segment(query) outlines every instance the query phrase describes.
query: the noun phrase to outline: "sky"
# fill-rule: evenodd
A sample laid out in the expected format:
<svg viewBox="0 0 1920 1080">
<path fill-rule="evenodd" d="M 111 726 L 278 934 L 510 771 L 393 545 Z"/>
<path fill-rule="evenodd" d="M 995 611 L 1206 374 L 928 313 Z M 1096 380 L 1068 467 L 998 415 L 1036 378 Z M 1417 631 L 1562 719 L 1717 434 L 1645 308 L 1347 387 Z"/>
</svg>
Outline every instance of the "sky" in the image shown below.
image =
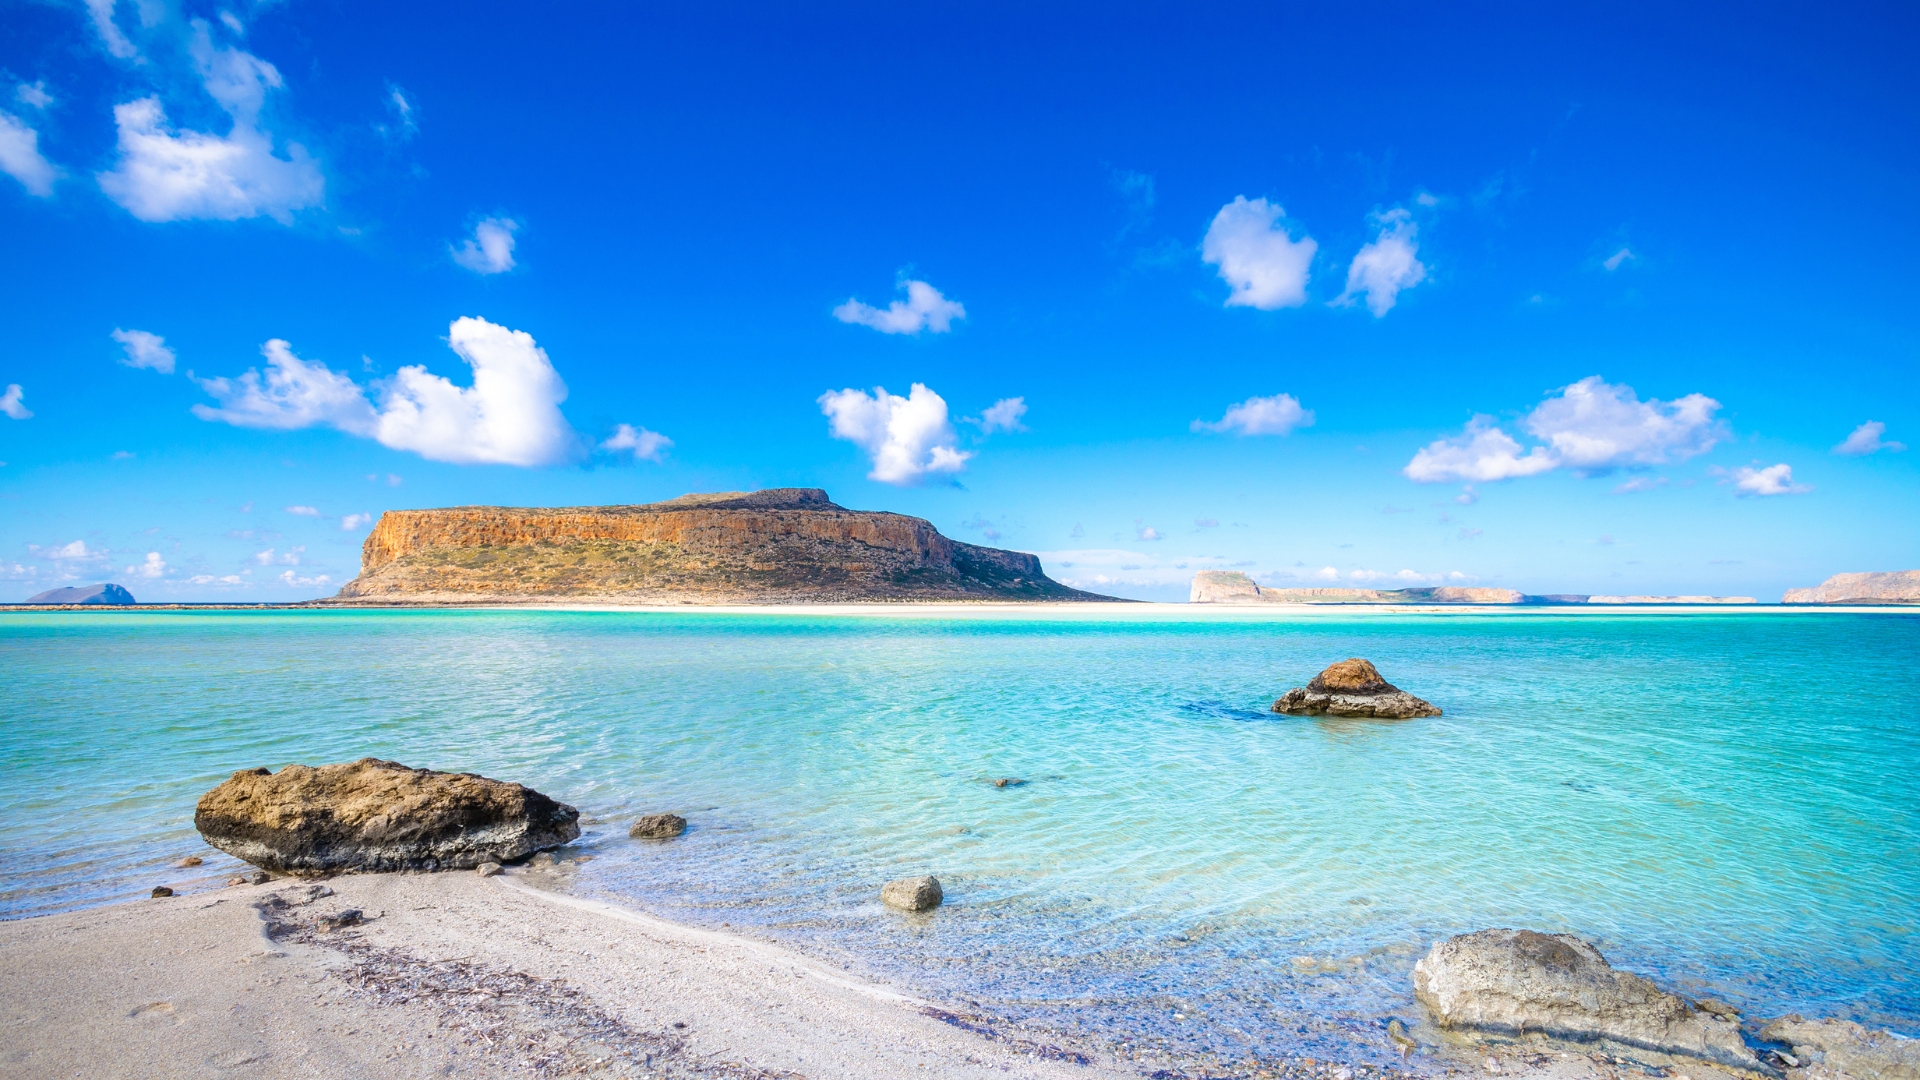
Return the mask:
<svg viewBox="0 0 1920 1080">
<path fill-rule="evenodd" d="M 63 585 L 118 581 L 143 601 L 278 601 L 330 595 L 357 573 L 360 544 L 383 510 L 442 506 L 640 504 L 698 491 L 821 486 L 842 506 L 920 515 L 956 539 L 1038 553 L 1053 578 L 1108 595 L 1182 601 L 1198 569 L 1242 569 L 1267 586 L 1485 585 L 1554 593 L 1753 595 L 1767 601 L 1836 573 L 1920 567 L 1920 118 L 1919 15 L 1911 5 L 1780 6 L 1300 5 L 513 5 L 14 0 L 0 8 L 0 311 L 0 601 Z"/>
</svg>

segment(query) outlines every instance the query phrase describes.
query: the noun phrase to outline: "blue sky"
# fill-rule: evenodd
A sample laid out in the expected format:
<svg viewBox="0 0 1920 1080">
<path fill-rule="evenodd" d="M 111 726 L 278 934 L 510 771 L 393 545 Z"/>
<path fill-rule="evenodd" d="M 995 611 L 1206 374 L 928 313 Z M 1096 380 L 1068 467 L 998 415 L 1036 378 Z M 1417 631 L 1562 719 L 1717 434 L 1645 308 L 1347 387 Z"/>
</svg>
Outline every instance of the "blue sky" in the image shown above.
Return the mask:
<svg viewBox="0 0 1920 1080">
<path fill-rule="evenodd" d="M 562 505 L 656 501 L 690 491 L 819 485 L 844 505 L 923 515 L 953 537 L 1040 553 L 1053 576 L 1116 595 L 1179 600 L 1194 569 L 1238 567 L 1271 584 L 1486 584 L 1549 592 L 1778 593 L 1840 572 L 1920 566 L 1920 305 L 1915 305 L 1916 76 L 1911 5 L 1763 13 L 1747 7 L 1540 9 L 1197 7 L 608 6 L 90 3 L 11 3 L 0 12 L 0 280 L 8 332 L 0 378 L 0 600 L 68 583 L 116 580 L 145 600 L 275 600 L 327 595 L 356 572 L 359 541 L 383 509 L 482 503 Z"/>
</svg>

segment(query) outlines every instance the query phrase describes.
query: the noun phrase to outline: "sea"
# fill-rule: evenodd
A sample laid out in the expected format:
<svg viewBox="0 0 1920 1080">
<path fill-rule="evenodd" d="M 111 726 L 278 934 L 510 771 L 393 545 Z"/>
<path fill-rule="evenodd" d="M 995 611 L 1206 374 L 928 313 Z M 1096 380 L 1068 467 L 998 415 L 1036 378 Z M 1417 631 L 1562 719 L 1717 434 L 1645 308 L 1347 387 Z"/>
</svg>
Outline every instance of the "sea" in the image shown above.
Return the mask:
<svg viewBox="0 0 1920 1080">
<path fill-rule="evenodd" d="M 1230 1061 L 1303 1053 L 1386 1059 L 1389 1019 L 1420 1025 L 1409 972 L 1437 939 L 1493 926 L 1573 933 L 1594 941 L 1615 965 L 1762 1017 L 1795 1012 L 1920 1033 L 1920 613 L 1694 611 L 1678 614 L 1215 612 L 1147 605 L 1128 609 L 919 609 L 877 614 L 505 610 L 0 613 L 0 918 L 23 918 L 143 897 L 156 884 L 213 890 L 242 865 L 201 843 L 191 824 L 195 799 L 238 769 L 378 758 L 521 781 L 582 810 L 572 891 L 685 922 L 779 942 L 830 964 L 978 1015 Z M 1331 662 L 1358 655 L 1445 714 L 1405 721 L 1278 716 L 1269 703 Z M 903 915 L 879 904 L 882 881 L 930 872 L 942 880 L 947 902 L 929 915 Z M 656 810 L 682 813 L 690 830 L 673 842 L 629 840 L 631 819 Z"/>
</svg>

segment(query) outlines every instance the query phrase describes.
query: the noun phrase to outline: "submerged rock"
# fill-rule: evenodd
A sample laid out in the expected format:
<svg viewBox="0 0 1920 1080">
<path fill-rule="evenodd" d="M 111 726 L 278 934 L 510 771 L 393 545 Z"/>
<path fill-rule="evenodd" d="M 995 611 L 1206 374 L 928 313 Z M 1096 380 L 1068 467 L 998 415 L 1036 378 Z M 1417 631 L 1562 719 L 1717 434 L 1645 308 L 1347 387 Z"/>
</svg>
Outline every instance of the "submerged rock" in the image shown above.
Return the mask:
<svg viewBox="0 0 1920 1080">
<path fill-rule="evenodd" d="M 1571 935 L 1495 928 L 1439 941 L 1414 967 L 1414 994 L 1442 1029 L 1514 1037 L 1533 1034 L 1571 1042 L 1607 1041 L 1668 1055 L 1692 1058 L 1736 1069 L 1764 1072 L 1765 1067 L 1745 1044 L 1738 1024 L 1705 1010 L 1637 975 L 1613 969 L 1592 944 Z"/>
<path fill-rule="evenodd" d="M 661 813 L 642 816 L 631 826 L 629 834 L 631 838 L 666 839 L 677 837 L 685 832 L 687 825 L 686 818 L 670 813 Z"/>
<path fill-rule="evenodd" d="M 1293 715 L 1325 715 L 1400 719 L 1442 715 L 1439 708 L 1386 682 L 1370 662 L 1360 658 L 1351 658 L 1330 666 L 1314 677 L 1305 688 L 1291 688 L 1272 705 L 1272 712 Z"/>
<path fill-rule="evenodd" d="M 293 873 L 468 869 L 485 862 L 507 862 L 565 844 L 579 836 L 578 811 L 522 785 L 469 774 L 410 768 L 394 762 L 367 757 L 356 762 L 312 767 L 291 764 L 275 774 L 266 769 L 241 770 L 199 800 L 194 823 L 208 844 L 268 870 Z"/>
<path fill-rule="evenodd" d="M 882 902 L 899 909 L 914 912 L 929 911 L 942 903 L 943 893 L 940 882 L 931 875 L 889 881 L 882 887 Z"/>
<path fill-rule="evenodd" d="M 1792 1074 L 1810 1080 L 1920 1080 L 1920 1040 L 1908 1039 L 1843 1020 L 1806 1021 L 1795 1014 L 1769 1023 L 1760 1032 L 1762 1039 L 1789 1044 L 1805 1072 Z"/>
</svg>

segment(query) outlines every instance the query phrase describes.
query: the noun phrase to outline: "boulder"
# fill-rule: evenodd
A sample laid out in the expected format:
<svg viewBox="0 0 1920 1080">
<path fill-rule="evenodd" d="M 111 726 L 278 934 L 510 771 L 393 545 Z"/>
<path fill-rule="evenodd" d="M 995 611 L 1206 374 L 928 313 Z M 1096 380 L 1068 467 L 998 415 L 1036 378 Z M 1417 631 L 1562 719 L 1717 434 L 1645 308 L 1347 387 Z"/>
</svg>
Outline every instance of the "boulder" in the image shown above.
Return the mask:
<svg viewBox="0 0 1920 1080">
<path fill-rule="evenodd" d="M 629 834 L 631 838 L 660 839 L 668 839 L 680 836 L 687 827 L 687 819 L 671 813 L 658 813 L 641 817 L 631 826 Z"/>
<path fill-rule="evenodd" d="M 123 587 L 112 582 L 87 586 L 59 588 L 42 592 L 26 600 L 27 604 L 75 605 L 135 605 L 137 600 Z"/>
<path fill-rule="evenodd" d="M 922 876 L 889 881 L 882 887 L 882 901 L 892 907 L 911 912 L 920 912 L 933 909 L 942 903 L 943 893 L 940 882 L 933 876 Z"/>
<path fill-rule="evenodd" d="M 1572 935 L 1495 928 L 1439 941 L 1414 967 L 1414 994 L 1443 1030 L 1513 1037 L 1532 1035 L 1578 1043 L 1605 1042 L 1761 1073 L 1765 1067 L 1743 1040 L 1738 1023 L 1705 1010 L 1637 975 L 1615 970 L 1592 944 Z"/>
<path fill-rule="evenodd" d="M 580 835 L 577 810 L 524 786 L 473 775 L 411 768 L 395 762 L 366 757 L 356 762 L 312 767 L 291 764 L 276 774 L 263 768 L 240 771 L 199 799 L 194 825 L 210 845 L 270 871 L 288 873 L 470 869 L 484 862 L 507 862 L 568 843 Z"/>
<path fill-rule="evenodd" d="M 1804 1080 L 1920 1080 L 1920 1040 L 1904 1038 L 1884 1031 L 1872 1030 L 1852 1021 L 1830 1020 L 1807 1021 L 1794 1014 L 1768 1024 L 1760 1032 L 1762 1039 L 1791 1045 L 1793 1054 L 1804 1069 Z"/>
<path fill-rule="evenodd" d="M 1442 715 L 1439 708 L 1386 682 L 1370 662 L 1358 657 L 1332 664 L 1311 680 L 1306 687 L 1290 689 L 1272 704 L 1272 712 L 1294 715 L 1325 715 L 1400 719 Z"/>
</svg>

